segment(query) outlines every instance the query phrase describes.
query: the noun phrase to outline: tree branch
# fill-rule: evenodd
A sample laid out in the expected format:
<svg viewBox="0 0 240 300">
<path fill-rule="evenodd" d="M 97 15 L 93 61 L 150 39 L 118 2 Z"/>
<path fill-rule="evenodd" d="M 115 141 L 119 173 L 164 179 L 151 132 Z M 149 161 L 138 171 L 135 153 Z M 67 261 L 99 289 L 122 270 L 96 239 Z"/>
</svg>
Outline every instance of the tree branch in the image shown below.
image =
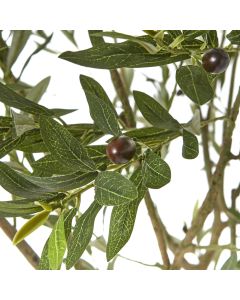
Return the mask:
<svg viewBox="0 0 240 300">
<path fill-rule="evenodd" d="M 170 263 L 167 251 L 166 241 L 165 230 L 156 208 L 153 202 L 150 194 L 148 190 L 145 195 L 145 201 L 146 205 L 152 224 L 157 240 L 158 244 L 161 254 L 164 266 L 168 269 L 169 269 L 170 265 Z"/>
<path fill-rule="evenodd" d="M 136 127 L 136 123 L 133 111 L 130 105 L 127 93 L 122 80 L 118 71 L 119 70 L 110 70 L 111 78 L 117 94 L 120 100 L 121 101 L 125 116 L 126 121 L 126 125 L 128 128 L 132 128 Z"/>
<path fill-rule="evenodd" d="M 228 126 L 226 128 L 223 140 L 222 149 L 220 155 L 214 174 L 213 174 L 209 190 L 201 207 L 198 212 L 197 216 L 193 222 L 191 228 L 187 232 L 185 237 L 181 243 L 179 250 L 176 253 L 172 267 L 172 269 L 179 269 L 181 266 L 183 257 L 186 252 L 186 247 L 189 246 L 196 235 L 202 227 L 207 217 L 213 209 L 215 203 L 220 194 L 221 186 L 221 181 L 223 178 L 225 168 L 229 159 L 229 155 L 232 143 L 232 136 L 235 125 L 236 120 L 239 112 L 240 100 L 240 89 L 239 91 L 232 109 L 230 115 Z"/>
<path fill-rule="evenodd" d="M 28 244 L 26 241 L 23 241 L 16 246 L 19 250 L 33 267 L 33 268 L 37 269 L 39 264 L 39 260 L 40 260 L 38 256 L 34 251 Z M 12 240 L 16 233 L 16 231 L 14 227 L 4 218 L 0 218 L 0 227 L 3 231 L 9 238 L 11 240 Z"/>
</svg>

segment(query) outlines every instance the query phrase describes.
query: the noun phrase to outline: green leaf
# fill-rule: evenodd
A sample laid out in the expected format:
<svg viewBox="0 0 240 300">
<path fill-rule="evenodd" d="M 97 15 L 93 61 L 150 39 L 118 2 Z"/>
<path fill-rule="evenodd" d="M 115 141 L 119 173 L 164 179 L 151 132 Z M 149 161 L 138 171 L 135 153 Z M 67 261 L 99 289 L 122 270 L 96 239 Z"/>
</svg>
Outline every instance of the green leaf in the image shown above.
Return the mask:
<svg viewBox="0 0 240 300">
<path fill-rule="evenodd" d="M 48 151 L 47 148 L 43 142 L 40 132 L 40 128 L 36 128 L 25 132 L 19 137 L 21 140 L 19 144 L 17 144 L 16 149 L 25 152 L 29 153 L 36 152 L 44 152 Z"/>
<path fill-rule="evenodd" d="M 179 68 L 176 73 L 176 80 L 179 86 L 184 93 L 185 94 L 194 102 L 199 105 L 202 105 L 212 99 L 213 99 L 214 95 L 214 91 L 209 82 L 208 77 L 205 71 L 201 67 L 188 65 L 190 66 L 184 66 Z"/>
<path fill-rule="evenodd" d="M 103 44 L 105 43 L 104 38 L 101 36 L 95 36 L 96 33 L 104 32 L 101 30 L 88 30 L 89 37 L 92 45 L 95 46 L 99 46 L 97 45 Z"/>
<path fill-rule="evenodd" d="M 207 30 L 184 30 L 183 33 L 186 41 L 187 40 L 192 40 L 199 36 L 201 36 L 209 31 Z"/>
<path fill-rule="evenodd" d="M 64 214 L 62 213 L 59 217 L 59 218 L 53 229 L 48 241 L 48 256 L 50 268 L 53 270 L 56 270 L 60 269 L 63 258 L 66 248 L 67 244 L 65 235 L 64 220 Z"/>
<path fill-rule="evenodd" d="M 35 128 L 35 129 L 25 132 L 22 136 L 22 140 L 20 144 L 18 144 L 17 149 L 28 153 L 37 152 L 47 152 L 48 150 L 42 139 L 39 128 Z M 96 129 L 95 129 L 93 124 L 70 124 L 72 125 L 67 125 L 63 127 L 70 132 L 74 137 L 81 141 L 82 144 L 91 143 L 103 136 L 102 132 Z"/>
<path fill-rule="evenodd" d="M 20 143 L 23 139 L 20 137 L 16 137 L 18 138 L 9 138 L 4 141 L 0 143 L 0 158 L 4 157 L 6 155 L 11 151 L 15 149 L 16 149 L 17 145 L 20 144 Z"/>
<path fill-rule="evenodd" d="M 157 146 L 163 145 L 168 143 L 172 140 L 176 138 L 181 135 L 179 131 L 174 131 L 152 127 L 144 127 L 146 128 L 142 128 L 134 129 L 124 133 L 124 135 L 134 138 L 138 141 L 142 142 L 150 147 L 153 145 L 159 145 Z"/>
<path fill-rule="evenodd" d="M 9 48 L 8 54 L 7 57 L 7 70 L 9 71 L 14 63 L 17 59 L 19 55 L 22 51 L 26 44 L 31 34 L 31 31 L 29 30 L 15 30 L 14 29 L 13 34 L 11 45 Z"/>
<path fill-rule="evenodd" d="M 84 252 L 90 241 L 93 233 L 93 229 L 96 216 L 102 207 L 103 206 L 99 205 L 95 200 L 90 206 L 82 215 L 77 221 L 76 225 L 74 229 L 72 238 L 69 245 L 68 252 L 66 260 L 66 265 L 67 269 L 69 269 L 74 265 Z"/>
<path fill-rule="evenodd" d="M 221 269 L 222 270 L 237 270 L 239 269 L 238 266 L 237 253 L 236 252 L 232 252 L 231 255 L 223 265 Z"/>
<path fill-rule="evenodd" d="M 12 118 L 4 116 L 0 116 L 0 128 L 6 128 L 4 127 L 8 128 L 11 128 L 12 126 Z"/>
<path fill-rule="evenodd" d="M 56 159 L 54 155 L 49 154 L 31 164 L 31 165 L 35 172 L 35 170 L 39 171 L 43 171 L 47 170 L 52 174 L 67 174 L 72 173 L 72 168 L 68 168 L 67 166 L 63 164 L 57 159 Z M 86 146 L 85 149 L 87 152 L 89 157 L 95 162 L 96 166 L 99 166 L 104 163 L 108 162 L 108 160 L 106 156 L 106 146 L 98 145 L 95 145 L 91 146 Z M 0 152 L 1 154 L 1 149 Z"/>
<path fill-rule="evenodd" d="M 136 169 L 135 170 L 132 174 L 130 178 L 130 179 L 134 184 L 137 188 L 138 193 L 136 201 L 138 200 L 142 200 L 145 195 L 147 189 L 145 185 L 144 186 L 143 177 L 142 168 L 141 166 Z"/>
<path fill-rule="evenodd" d="M 97 176 L 99 172 L 84 173 L 80 171 L 74 173 L 66 175 L 49 177 L 41 177 L 26 175 L 22 174 L 22 177 L 36 185 L 43 188 L 46 192 L 62 192 L 67 191 L 81 187 L 89 183 L 94 180 Z"/>
<path fill-rule="evenodd" d="M 213 48 L 217 48 L 219 44 L 218 42 L 218 38 L 217 31 L 215 30 L 209 30 L 207 34 L 207 42 L 209 46 Z"/>
<path fill-rule="evenodd" d="M 156 48 L 152 43 L 149 43 L 139 38 L 129 35 L 121 33 L 115 31 L 112 31 L 108 32 L 98 32 L 91 35 L 98 36 L 102 36 L 111 37 L 115 39 L 119 38 L 122 39 L 126 39 L 133 42 L 137 43 L 143 47 L 146 51 L 152 54 L 154 54 L 158 52 L 157 46 Z"/>
<path fill-rule="evenodd" d="M 34 55 L 35 55 L 44 49 L 46 49 L 47 46 L 50 42 L 53 36 L 53 32 L 50 36 L 46 36 L 44 37 L 45 39 L 44 43 L 40 44 L 38 44 L 38 46 L 27 59 L 23 66 L 19 76 L 18 79 L 19 80 L 23 73 L 25 69 Z"/>
<path fill-rule="evenodd" d="M 77 211 L 76 207 L 71 209 L 63 212 L 63 214 L 64 222 L 63 220 L 64 226 L 65 240 L 67 241 L 69 237 L 71 230 L 72 224 L 72 220 L 75 215 Z M 51 270 L 49 259 L 49 243 L 50 237 L 49 237 L 44 246 L 41 256 L 40 262 L 38 268 L 40 270 Z M 49 218 L 49 220 L 51 216 L 52 217 L 51 215 Z M 55 225 L 57 223 L 56 221 Z"/>
<path fill-rule="evenodd" d="M 189 54 L 172 54 L 165 52 L 161 52 L 154 54 L 148 53 L 146 49 L 134 42 L 127 41 L 122 43 L 108 43 L 100 44 L 89 49 L 79 51 L 75 52 L 70 52 L 70 51 L 62 53 L 59 57 L 66 60 L 82 66 L 103 69 L 113 69 L 125 67 L 133 68 L 150 67 L 163 65 L 172 63 L 190 58 Z"/>
<path fill-rule="evenodd" d="M 136 186 L 129 180 L 120 174 L 116 172 L 104 171 L 99 174 L 95 181 L 95 201 L 102 205 L 120 205 L 128 203 L 136 199 L 138 195 Z"/>
<path fill-rule="evenodd" d="M 197 137 L 188 131 L 184 129 L 183 130 L 183 143 L 182 152 L 182 156 L 187 159 L 193 159 L 197 157 L 199 153 L 199 148 L 198 141 Z"/>
<path fill-rule="evenodd" d="M 25 112 L 27 112 L 33 114 L 53 115 L 53 112 L 45 107 L 31 101 L 16 93 L 12 90 L 6 87 L 4 84 L 0 83 L 0 102 L 4 103 L 4 104 L 21 110 Z"/>
<path fill-rule="evenodd" d="M 40 81 L 37 85 L 30 89 L 27 93 L 26 98 L 36 103 L 38 103 L 46 91 L 50 82 L 51 77 L 49 76 Z"/>
<path fill-rule="evenodd" d="M 75 39 L 74 35 L 75 31 L 73 30 L 61 30 L 61 31 L 74 46 L 78 47 L 78 46 Z"/>
<path fill-rule="evenodd" d="M 182 35 L 182 31 L 180 30 L 167 30 L 168 33 L 171 38 L 172 41 L 178 37 L 178 36 Z"/>
<path fill-rule="evenodd" d="M 59 161 L 65 164 L 70 168 L 71 168 L 75 171 L 80 170 L 84 172 L 88 172 L 95 171 L 95 165 L 93 161 L 89 157 L 86 151 L 79 141 L 66 129 L 57 122 L 50 117 L 40 116 L 40 125 L 41 135 L 43 140 L 51 154 L 55 156 Z"/>
<path fill-rule="evenodd" d="M 58 108 L 54 108 L 49 110 L 52 111 L 54 115 L 54 116 L 59 117 L 63 116 L 70 113 L 77 111 L 77 109 L 64 109 Z"/>
<path fill-rule="evenodd" d="M 152 151 L 147 151 L 146 156 L 144 160 L 142 169 L 143 177 L 143 183 L 146 187 L 156 189 L 158 189 L 169 183 L 171 179 L 171 171 L 167 163 L 159 157 L 160 156 Z"/>
<path fill-rule="evenodd" d="M 35 215 L 29 220 L 18 230 L 13 239 L 13 244 L 16 245 L 19 243 L 34 231 L 46 222 L 50 213 L 50 211 L 42 210 L 44 211 L 42 211 Z"/>
<path fill-rule="evenodd" d="M 8 166 L 2 162 L 0 162 L 0 185 L 6 190 L 10 193 L 17 196 L 24 197 L 32 199 L 45 198 L 43 197 L 48 198 L 55 195 L 49 193 L 43 188 L 29 181 L 25 178 L 19 173 L 15 171 Z"/>
<path fill-rule="evenodd" d="M 240 30 L 233 30 L 228 34 L 226 36 L 231 43 L 232 44 L 236 45 L 240 45 Z"/>
<path fill-rule="evenodd" d="M 76 270 L 96 270 L 93 265 L 90 264 L 90 263 L 83 259 L 79 259 L 76 263 L 74 267 L 75 267 Z"/>
<path fill-rule="evenodd" d="M 17 113 L 12 110 L 11 113 L 13 118 L 14 128 L 14 129 L 16 136 L 20 136 L 25 132 L 31 130 L 35 128 L 35 123 L 33 118 L 31 115 L 24 113 Z"/>
<path fill-rule="evenodd" d="M 140 166 L 139 168 L 135 170 L 130 179 L 136 186 L 138 190 L 138 198 L 135 200 L 127 204 L 116 206 L 114 206 L 112 211 L 109 230 L 108 240 L 106 253 L 108 261 L 112 259 L 123 247 L 129 240 L 133 230 L 137 212 L 139 204 L 140 204 L 141 200 L 144 196 L 146 189 L 141 182 L 143 181 L 142 174 Z"/>
<path fill-rule="evenodd" d="M 38 266 L 38 270 L 51 270 L 48 257 L 48 245 L 49 239 L 47 239 L 47 240 L 42 251 L 40 261 Z"/>
<path fill-rule="evenodd" d="M 140 202 L 139 200 L 135 200 L 128 204 L 123 205 L 115 206 L 112 211 L 111 216 L 108 239 L 106 257 L 107 255 L 107 261 L 110 261 L 124 246 L 129 240 L 132 233 L 136 217 L 138 207 Z"/>
<path fill-rule="evenodd" d="M 80 81 L 88 102 L 91 116 L 95 123 L 103 132 L 107 134 L 111 134 L 117 136 L 121 135 L 121 131 L 118 124 L 117 115 L 113 105 L 104 90 L 98 82 L 91 78 L 80 74 Z"/>
<path fill-rule="evenodd" d="M 64 229 L 66 241 L 68 241 L 68 239 L 70 235 L 72 228 L 72 221 L 77 212 L 77 208 L 73 208 L 69 210 L 66 210 L 63 212 L 64 216 Z"/>
<path fill-rule="evenodd" d="M 9 201 L 0 201 L 0 217 L 20 217 L 32 214 L 38 212 L 42 210 L 42 207 L 33 203 L 34 202 L 30 202 L 29 199 L 21 199 L 23 200 Z"/>
<path fill-rule="evenodd" d="M 138 91 L 133 91 L 134 98 L 139 109 L 147 121 L 154 126 L 159 128 L 168 129 L 176 131 L 178 131 L 180 127 L 180 125 L 177 120 L 176 120 L 169 114 L 167 110 L 162 107 L 158 102 L 148 95 L 142 92 Z"/>
</svg>

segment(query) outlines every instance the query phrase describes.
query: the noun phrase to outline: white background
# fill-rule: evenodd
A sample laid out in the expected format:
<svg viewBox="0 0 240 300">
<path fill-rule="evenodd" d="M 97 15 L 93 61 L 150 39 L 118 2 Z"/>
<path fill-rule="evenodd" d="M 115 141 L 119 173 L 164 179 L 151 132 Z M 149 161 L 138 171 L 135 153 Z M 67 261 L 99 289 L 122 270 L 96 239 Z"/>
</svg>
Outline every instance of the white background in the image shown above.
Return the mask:
<svg viewBox="0 0 240 300">
<path fill-rule="evenodd" d="M 236 29 L 238 20 L 237 9 L 232 9 L 228 15 L 225 5 L 218 5 L 216 16 L 216 3 L 204 1 L 195 6 L 192 1 L 181 1 L 176 4 L 176 10 L 172 12 L 173 2 L 169 5 L 149 0 L 144 6 L 136 2 L 123 2 L 113 7 L 113 1 L 109 7 L 101 1 L 96 3 L 91 2 L 80 4 L 73 1 L 63 2 L 57 4 L 52 1 L 48 11 L 42 2 L 34 5 L 32 18 L 27 1 L 21 1 L 21 9 L 27 7 L 20 12 L 19 8 L 5 7 L 3 19 L 5 26 L 9 28 L 23 29 L 27 26 L 51 28 L 93 28 L 116 29 L 123 32 L 130 33 L 129 27 L 133 27 L 166 28 L 202 29 L 231 28 Z M 17 293 L 22 289 L 33 292 L 35 299 L 40 299 L 39 290 L 48 290 L 48 296 L 59 291 L 62 296 L 69 295 L 70 291 L 61 288 L 60 282 L 72 280 L 75 287 L 79 285 L 78 278 L 81 278 L 82 296 L 91 289 L 90 297 L 99 295 L 102 288 L 111 298 L 120 299 L 124 292 L 128 292 L 128 297 L 139 295 L 150 298 L 154 298 L 170 291 L 172 296 L 179 296 L 183 294 L 185 298 L 202 299 L 202 295 L 207 291 L 209 297 L 216 297 L 218 293 L 225 298 L 234 290 L 236 276 L 232 274 L 227 277 L 231 282 L 227 283 L 225 275 L 217 273 L 194 272 L 194 276 L 190 273 L 164 272 L 164 276 L 151 270 L 151 274 L 145 270 L 140 273 L 128 271 L 133 267 L 125 262 L 115 265 L 120 269 L 125 270 L 124 273 L 104 273 L 92 275 L 74 275 L 60 276 L 55 272 L 54 278 L 49 272 L 44 272 L 45 284 L 38 282 L 43 279 L 39 273 L 21 273 L 27 269 L 31 269 L 18 252 L 5 237 L 1 234 L 0 258 L 1 272 L 6 283 L 14 283 L 16 289 L 11 289 L 12 294 Z M 175 141 L 167 158 L 172 170 L 172 182 L 158 193 L 153 193 L 154 202 L 158 205 L 161 216 L 170 232 L 182 239 L 183 235 L 181 230 L 184 220 L 189 224 L 192 210 L 196 200 L 202 200 L 206 190 L 206 184 L 205 173 L 201 170 L 203 163 L 201 155 L 193 161 L 184 160 L 181 156 L 181 141 Z M 70 122 L 86 122 L 90 121 L 85 99 L 79 84 L 78 77 L 80 73 L 92 76 L 101 83 L 111 97 L 113 93 L 108 72 L 84 68 L 62 61 L 53 56 L 42 55 L 45 63 L 37 63 L 37 55 L 32 61 L 30 66 L 24 75 L 26 81 L 35 84 L 44 77 L 51 75 L 52 79 L 48 92 L 41 103 L 51 107 L 68 107 L 79 108 L 78 112 L 68 116 L 66 120 Z M 129 243 L 122 252 L 126 256 L 142 260 L 149 263 L 153 263 L 160 258 L 155 239 L 144 205 L 141 205 L 133 234 Z M 181 97 L 181 103 L 171 113 L 180 121 L 187 121 L 187 100 Z M 27 240 L 34 245 L 42 244 L 42 239 L 46 239 L 49 232 L 44 232 L 40 229 Z M 151 94 L 151 88 L 143 83 L 143 79 L 139 73 L 139 79 L 135 81 L 136 88 Z M 80 30 L 78 39 L 80 48 L 87 48 L 87 36 L 85 30 Z M 236 186 L 238 177 L 237 166 L 227 183 L 227 187 Z M 61 51 L 70 50 L 71 44 L 60 43 L 60 37 L 56 44 L 56 50 L 61 45 Z M 59 289 L 49 287 L 46 281 L 58 283 Z M 150 74 L 157 78 L 160 72 L 152 69 Z M 202 280 L 199 288 L 194 287 L 198 280 Z M 7 194 L 2 192 L 1 199 L 6 200 Z M 235 7 L 233 2 L 228 1 L 229 7 Z M 100 258 L 102 263 L 100 267 L 104 268 L 104 258 Z M 216 282 L 218 287 L 211 292 L 209 288 L 215 287 Z M 120 291 L 115 281 L 122 284 Z M 72 14 L 66 17 L 68 10 L 72 10 Z M 134 264 L 134 270 L 141 267 Z M 39 254 L 42 247 L 37 246 Z M 13 1 L 9 1 L 9 5 L 13 5 Z M 75 9 L 78 4 L 80 9 Z M 142 69 L 140 73 L 146 71 Z"/>
</svg>

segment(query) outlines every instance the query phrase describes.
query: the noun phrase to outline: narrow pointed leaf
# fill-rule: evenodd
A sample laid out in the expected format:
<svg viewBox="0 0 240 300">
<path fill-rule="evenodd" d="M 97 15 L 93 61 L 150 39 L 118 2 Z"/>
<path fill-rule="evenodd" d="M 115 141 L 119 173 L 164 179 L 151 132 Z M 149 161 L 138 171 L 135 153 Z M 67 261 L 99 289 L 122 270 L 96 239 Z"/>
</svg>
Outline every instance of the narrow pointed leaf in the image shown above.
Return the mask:
<svg viewBox="0 0 240 300">
<path fill-rule="evenodd" d="M 200 36 L 208 32 L 208 30 L 184 30 L 183 33 L 186 41 L 187 40 L 191 40 L 195 39 L 195 38 Z"/>
<path fill-rule="evenodd" d="M 80 171 L 78 172 L 72 173 L 67 175 L 48 177 L 41 177 L 26 175 L 22 175 L 25 179 L 34 184 L 45 189 L 45 191 L 50 192 L 62 192 L 67 191 L 81 187 L 89 183 L 94 180 L 97 176 L 99 172 L 84 173 Z"/>
<path fill-rule="evenodd" d="M 127 41 L 122 43 L 108 43 L 100 44 L 92 48 L 75 52 L 70 52 L 70 51 L 62 53 L 59 57 L 66 60 L 74 63 L 80 65 L 88 67 L 103 69 L 114 69 L 124 67 L 134 68 L 149 67 L 158 66 L 168 64 L 175 62 L 184 60 L 190 58 L 189 54 L 172 54 L 165 52 L 161 53 L 151 54 L 145 49 L 140 45 L 134 42 Z"/>
<path fill-rule="evenodd" d="M 162 107 L 158 102 L 148 95 L 142 92 L 138 91 L 134 91 L 133 94 L 137 105 L 142 114 L 147 121 L 154 126 L 159 128 L 168 129 L 176 131 L 180 129 L 180 125 L 177 120 L 176 120 L 169 114 L 167 110 Z"/>
<path fill-rule="evenodd" d="M 69 114 L 73 112 L 77 111 L 77 109 L 65 109 L 57 108 L 53 108 L 49 110 L 52 111 L 54 115 L 54 116 L 59 117 Z"/>
<path fill-rule="evenodd" d="M 38 103 L 46 91 L 50 82 L 51 77 L 49 76 L 40 81 L 37 85 L 30 89 L 27 93 L 26 98 L 36 103 Z"/>
<path fill-rule="evenodd" d="M 116 206 L 112 210 L 110 223 L 108 239 L 106 257 L 107 255 L 107 261 L 110 261 L 124 246 L 129 240 L 133 230 L 134 225 L 138 207 L 140 202 L 139 200 L 135 200 L 128 204 Z"/>
<path fill-rule="evenodd" d="M 181 135 L 180 131 L 173 131 L 165 129 L 162 129 L 154 127 L 146 127 L 144 128 L 140 128 L 131 130 L 124 133 L 127 136 L 134 138 L 138 141 L 140 141 L 147 145 L 151 147 L 151 145 L 163 145 L 168 143 L 172 140 L 176 138 Z"/>
<path fill-rule="evenodd" d="M 210 100 L 212 100 L 214 96 L 214 92 L 209 82 L 208 77 L 206 73 L 203 69 L 203 68 L 197 66 L 193 66 L 189 65 L 191 66 L 184 66 L 179 68 L 176 73 L 176 80 L 179 86 L 184 93 L 185 94 L 194 102 L 199 105 L 203 105 L 204 104 Z"/>
<path fill-rule="evenodd" d="M 119 38 L 120 39 L 125 39 L 136 43 L 140 45 L 150 53 L 153 54 L 157 53 L 158 51 L 157 47 L 151 43 L 149 43 L 145 41 L 140 38 L 133 36 L 121 33 L 114 31 L 108 31 L 104 32 L 98 32 L 91 35 L 100 36 L 102 36 L 111 37 L 115 39 Z"/>
<path fill-rule="evenodd" d="M 197 157 L 199 153 L 199 148 L 198 141 L 197 137 L 188 131 L 183 129 L 183 143 L 182 152 L 182 156 L 187 159 L 193 159 Z"/>
<path fill-rule="evenodd" d="M 25 112 L 27 112 L 33 114 L 53 115 L 53 112 L 45 107 L 31 101 L 16 93 L 12 90 L 5 86 L 4 84 L 0 83 L 0 102 L 4 103 L 4 104 L 21 110 Z"/>
<path fill-rule="evenodd" d="M 66 129 L 61 125 L 50 117 L 40 116 L 40 125 L 41 135 L 43 140 L 51 154 L 55 156 L 59 161 L 65 164 L 70 168 L 71 168 L 75 171 L 80 170 L 84 172 L 90 172 L 95 170 L 95 165 L 93 161 L 89 157 L 86 151 L 79 141 Z"/>
<path fill-rule="evenodd" d="M 74 36 L 75 31 L 73 30 L 61 30 L 61 31 L 67 38 L 71 43 L 73 43 L 74 46 L 78 47 Z"/>
<path fill-rule="evenodd" d="M 35 213 L 36 213 L 42 210 L 42 207 L 38 205 L 34 204 L 34 202 L 29 202 L 29 200 L 27 199 L 22 199 L 24 200 L 8 201 L 0 201 L 0 217 L 17 217 L 29 215 Z"/>
<path fill-rule="evenodd" d="M 143 179 L 142 175 L 141 168 L 138 168 L 132 175 L 130 179 L 136 186 L 138 191 L 138 198 L 128 204 L 121 205 L 117 206 L 114 206 L 112 211 L 110 223 L 109 230 L 108 240 L 106 253 L 108 261 L 112 259 L 124 246 L 129 240 L 133 230 L 137 212 L 139 204 L 144 196 L 146 189 L 142 183 Z"/>
<path fill-rule="evenodd" d="M 44 211 L 42 211 L 35 215 L 29 220 L 18 230 L 13 239 L 13 244 L 16 245 L 19 243 L 34 231 L 46 222 L 50 213 L 50 211 L 42 210 Z"/>
<path fill-rule="evenodd" d="M 50 268 L 53 270 L 56 270 L 60 269 L 60 268 L 66 248 L 67 244 L 65 235 L 64 220 L 64 214 L 62 213 L 59 217 L 57 222 L 54 227 L 48 241 L 48 256 Z"/>
<path fill-rule="evenodd" d="M 52 196 L 54 196 L 54 194 L 50 193 L 43 188 L 29 181 L 25 178 L 19 173 L 15 171 L 8 166 L 2 162 L 0 162 L 0 185 L 6 190 L 10 193 L 17 196 L 35 199 L 41 198 L 48 198 Z"/>
<path fill-rule="evenodd" d="M 71 231 L 72 225 L 72 220 L 75 215 L 77 211 L 76 207 L 71 209 L 63 212 L 64 224 L 64 230 L 66 242 L 68 239 Z M 42 251 L 40 262 L 38 268 L 40 270 L 51 270 L 49 259 L 49 245 L 50 237 L 49 237 L 46 242 Z"/>
<path fill-rule="evenodd" d="M 94 223 L 96 216 L 102 207 L 103 206 L 99 205 L 95 200 L 90 206 L 82 215 L 78 220 L 74 229 L 72 238 L 69 245 L 67 257 L 66 261 L 66 265 L 67 269 L 70 269 L 77 261 L 81 256 L 90 242 L 93 232 Z"/>
<path fill-rule="evenodd" d="M 218 38 L 217 31 L 215 30 L 209 30 L 207 34 L 207 41 L 209 46 L 213 48 L 217 48 L 219 44 L 218 43 Z"/>
<path fill-rule="evenodd" d="M 116 172 L 104 171 L 99 174 L 95 181 L 95 199 L 99 204 L 104 205 L 120 205 L 128 203 L 136 199 L 138 195 L 137 189 L 135 185 L 129 180 L 120 174 Z"/>
<path fill-rule="evenodd" d="M 144 160 L 143 165 L 142 171 L 143 175 L 143 183 L 146 187 L 156 189 L 158 189 L 169 183 L 171 179 L 171 172 L 170 168 L 166 162 L 162 159 L 161 160 L 160 156 L 152 151 L 148 151 Z"/>
<path fill-rule="evenodd" d="M 51 270 L 49 262 L 48 253 L 48 247 L 49 237 L 46 242 L 42 251 L 40 261 L 38 266 L 38 270 Z"/>
<path fill-rule="evenodd" d="M 72 227 L 72 221 L 77 212 L 77 208 L 72 208 L 72 209 L 65 211 L 64 212 L 64 229 L 66 241 L 68 241 L 68 239 L 70 235 Z"/>
<path fill-rule="evenodd" d="M 11 112 L 13 119 L 14 129 L 13 127 L 16 136 L 20 136 L 25 132 L 26 132 L 35 128 L 35 123 L 34 119 L 31 115 L 24 113 L 17 113 L 12 110 Z"/>
<path fill-rule="evenodd" d="M 35 170 L 47 170 L 52 174 L 67 174 L 72 173 L 72 168 L 69 168 L 58 160 L 59 159 L 56 159 L 54 155 L 49 154 L 31 164 L 31 165 L 35 172 Z M 95 145 L 91 146 L 86 146 L 85 149 L 87 152 L 89 156 L 94 161 L 97 166 L 108 161 L 107 157 L 106 156 L 106 146 L 98 145 Z"/>
<path fill-rule="evenodd" d="M 7 59 L 7 69 L 10 70 L 12 66 L 17 59 L 19 55 L 22 51 L 26 44 L 31 34 L 31 31 L 29 30 L 14 30 L 13 32 L 13 36 L 11 45 L 9 48 Z"/>
<path fill-rule="evenodd" d="M 45 41 L 41 44 L 39 44 L 37 43 L 38 46 L 37 47 L 31 54 L 27 59 L 23 66 L 19 76 L 18 79 L 19 81 L 19 79 L 22 75 L 25 69 L 31 60 L 34 55 L 35 55 L 44 49 L 46 49 L 46 48 L 48 44 L 51 40 L 53 36 L 53 32 L 51 35 L 43 37 L 45 38 Z"/>
<path fill-rule="evenodd" d="M 99 128 L 101 130 L 105 133 L 110 134 L 117 136 L 121 135 L 121 131 L 118 124 L 117 115 L 113 105 L 104 90 L 98 82 L 91 78 L 87 76 L 81 75 L 80 77 L 80 81 L 88 102 L 91 116 L 95 123 Z"/>
</svg>

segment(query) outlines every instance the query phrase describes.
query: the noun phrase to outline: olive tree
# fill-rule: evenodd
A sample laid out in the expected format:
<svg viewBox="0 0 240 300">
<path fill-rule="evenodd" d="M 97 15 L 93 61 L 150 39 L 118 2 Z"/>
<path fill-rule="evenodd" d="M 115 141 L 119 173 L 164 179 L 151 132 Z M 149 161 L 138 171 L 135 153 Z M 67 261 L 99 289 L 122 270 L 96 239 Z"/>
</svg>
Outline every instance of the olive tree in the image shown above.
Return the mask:
<svg viewBox="0 0 240 300">
<path fill-rule="evenodd" d="M 1 111 L 0 122 L 0 185 L 12 195 L 12 200 L 0 201 L 0 226 L 34 267 L 41 270 L 57 270 L 63 267 L 79 269 L 95 269 L 81 257 L 84 252 L 96 247 L 106 253 L 106 259 L 112 269 L 121 249 L 130 239 L 140 203 L 144 200 L 156 237 L 161 256 L 155 267 L 165 270 L 181 269 L 200 270 L 209 268 L 212 261 L 216 265 L 223 249 L 230 249 L 230 256 L 220 269 L 239 269 L 236 227 L 240 220 L 236 202 L 240 192 L 240 185 L 232 187 L 231 199 L 226 199 L 225 190 L 226 170 L 236 161 L 240 159 L 240 154 L 232 151 L 233 135 L 240 104 L 240 92 L 235 95 L 234 90 L 240 40 L 240 31 L 192 30 L 144 30 L 141 36 L 134 36 L 113 31 L 90 30 L 89 35 L 92 48 L 60 53 L 59 58 L 84 67 L 109 70 L 116 93 L 115 99 L 110 99 L 108 92 L 93 78 L 80 73 L 79 82 L 85 94 L 92 120 L 91 124 L 66 124 L 62 116 L 72 113 L 71 109 L 51 109 L 38 103 L 49 85 L 49 78 L 42 79 L 35 87 L 21 81 L 22 75 L 33 57 L 42 51 L 53 51 L 48 47 L 53 35 L 40 30 L 36 31 L 11 31 L 9 37 L 2 31 L 0 37 L 0 65 L 2 72 L 0 87 L 0 101 L 5 105 L 5 114 Z M 208 190 L 201 204 L 194 209 L 191 225 L 182 227 L 185 235 L 182 240 L 172 235 L 164 224 L 151 196 L 151 189 L 161 189 L 170 182 L 174 167 L 169 165 L 165 159 L 171 149 L 170 145 L 174 139 L 182 139 L 181 159 L 194 160 L 202 151 L 208 186 Z M 154 68 L 162 70 L 162 79 L 145 78 L 156 87 L 156 95 L 149 95 L 142 90 L 132 90 L 133 70 L 137 68 Z M 40 258 L 24 239 L 41 226 L 49 226 L 53 229 L 47 241 L 42 241 L 42 253 Z M 192 111 L 192 119 L 182 123 L 171 115 L 170 110 L 174 105 L 175 99 L 183 95 L 187 97 Z M 94 224 L 96 216 L 108 206 L 112 208 L 107 240 L 94 236 Z M 19 75 L 14 74 L 12 67 L 32 35 L 43 39 L 26 61 Z M 94 189 L 94 198 L 83 212 L 80 203 L 81 196 L 90 189 Z M 218 102 L 226 85 L 229 91 L 225 112 L 219 109 Z M 225 228 L 230 228 L 229 244 L 220 244 L 219 240 Z M 193 253 L 198 256 L 199 264 L 193 264 L 185 257 L 185 253 Z M 64 30 L 63 34 L 75 45 L 74 31 Z M 210 213 L 214 215 L 212 227 L 205 229 L 205 222 Z M 173 90 L 167 90 L 167 82 L 171 76 L 175 83 Z M 202 245 L 202 239 L 207 234 L 212 235 L 208 245 Z M 16 224 L 19 218 L 25 219 L 25 224 L 20 228 Z M 36 159 L 35 153 L 42 153 L 42 158 Z M 14 218 L 14 226 L 9 222 L 9 218 Z M 230 77 L 230 83 L 225 79 L 228 72 Z M 19 159 L 20 151 L 24 159 Z M 121 111 L 115 108 L 120 104 Z M 169 72 L 170 66 L 175 72 Z"/>
</svg>

